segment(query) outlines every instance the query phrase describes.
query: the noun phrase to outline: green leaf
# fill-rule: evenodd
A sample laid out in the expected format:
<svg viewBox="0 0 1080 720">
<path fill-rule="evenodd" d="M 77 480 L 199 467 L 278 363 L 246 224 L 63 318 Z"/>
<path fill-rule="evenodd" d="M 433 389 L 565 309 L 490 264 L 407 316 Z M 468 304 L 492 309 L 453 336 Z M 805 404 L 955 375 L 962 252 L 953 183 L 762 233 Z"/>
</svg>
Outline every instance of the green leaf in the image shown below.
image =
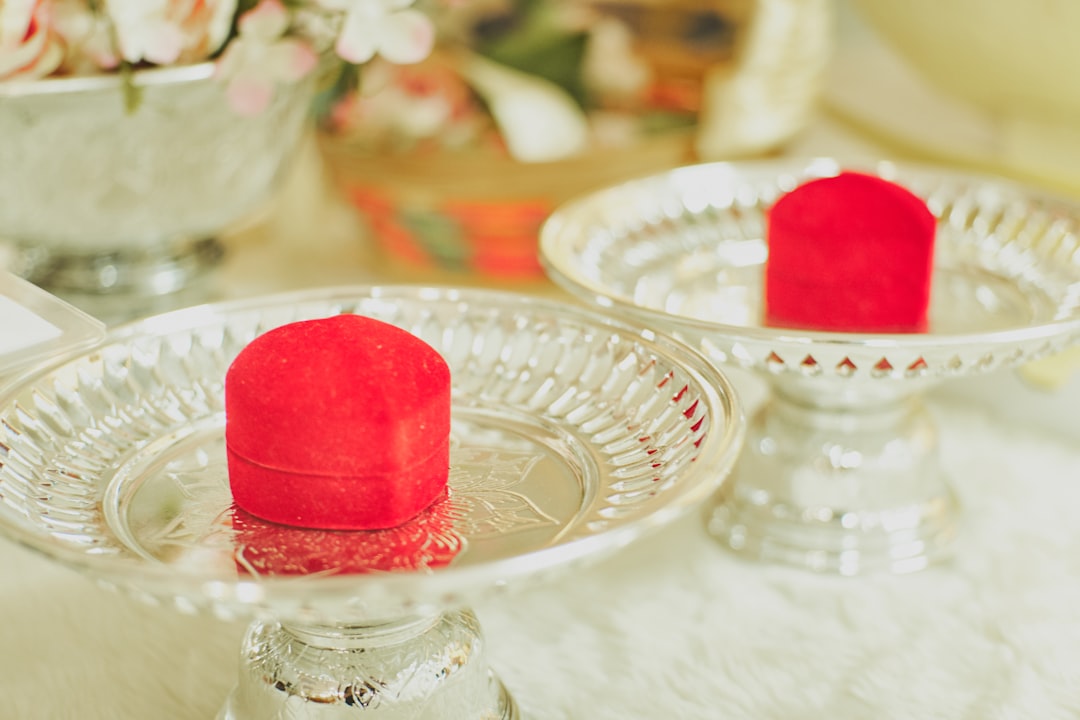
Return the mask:
<svg viewBox="0 0 1080 720">
<path fill-rule="evenodd" d="M 523 17 L 511 32 L 479 44 L 474 51 L 492 60 L 525 73 L 542 78 L 562 88 L 582 107 L 586 107 L 586 90 L 581 69 L 583 64 L 588 36 L 585 32 L 570 32 L 558 26 L 548 6 L 535 0 L 525 0 L 518 5 Z"/>
<path fill-rule="evenodd" d="M 125 110 L 128 114 L 132 114 L 137 111 L 141 104 L 142 100 L 142 89 L 135 84 L 134 79 L 135 72 L 130 63 L 125 61 L 120 64 L 119 69 L 122 85 L 122 92 Z"/>
<path fill-rule="evenodd" d="M 362 70 L 360 65 L 340 61 L 339 68 L 320 77 L 312 107 L 313 114 L 318 122 L 325 123 L 329 118 L 336 104 L 351 92 L 359 89 Z"/>
</svg>

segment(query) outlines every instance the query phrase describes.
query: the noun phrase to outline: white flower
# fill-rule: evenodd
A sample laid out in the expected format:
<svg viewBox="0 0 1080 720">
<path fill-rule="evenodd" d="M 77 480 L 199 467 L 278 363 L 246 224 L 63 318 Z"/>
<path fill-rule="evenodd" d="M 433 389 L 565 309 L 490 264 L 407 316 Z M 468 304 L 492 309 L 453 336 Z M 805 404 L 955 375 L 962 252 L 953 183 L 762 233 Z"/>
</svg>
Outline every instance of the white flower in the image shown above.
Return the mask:
<svg viewBox="0 0 1080 720">
<path fill-rule="evenodd" d="M 48 75 L 59 66 L 63 58 L 63 46 L 58 36 L 53 31 L 49 22 L 48 7 L 46 0 L 0 0 L 0 80 L 17 79 L 35 79 Z"/>
<path fill-rule="evenodd" d="M 380 56 L 393 64 L 415 64 L 430 55 L 436 36 L 431 19 L 411 7 L 413 0 L 261 0 L 237 18 L 239 0 L 0 0 L 0 80 L 41 78 L 52 75 L 84 75 L 105 71 L 202 62 L 218 56 L 216 73 L 226 85 L 227 98 L 234 109 L 243 114 L 257 113 L 271 101 L 279 84 L 298 81 L 313 70 L 319 59 L 314 48 L 324 51 L 332 43 L 342 59 L 360 65 Z"/>
<path fill-rule="evenodd" d="M 65 42 L 66 50 L 62 71 L 71 74 L 90 74 L 104 70 L 115 69 L 119 64 L 120 58 L 113 42 L 109 21 L 100 15 L 89 12 L 84 0 L 51 0 L 51 14 L 53 28 Z"/>
<path fill-rule="evenodd" d="M 254 115 L 262 111 L 271 102 L 278 82 L 295 82 L 311 71 L 317 63 L 318 58 L 314 50 L 303 41 L 285 36 L 289 28 L 290 15 L 280 0 L 262 0 L 256 7 L 241 16 L 238 25 L 239 34 L 228 46 L 218 62 L 216 74 L 226 82 L 226 95 L 231 107 L 240 115 Z"/>
<path fill-rule="evenodd" d="M 236 0 L 108 0 L 105 7 L 115 29 L 121 56 L 131 64 L 143 61 L 164 65 L 202 58 L 215 52 L 226 38 L 230 27 L 230 20 L 236 9 Z"/>
<path fill-rule="evenodd" d="M 357 64 L 368 62 L 377 54 L 392 62 L 402 64 L 419 62 L 431 52 L 435 38 L 434 28 L 429 18 L 421 12 L 411 8 L 413 0 L 319 0 L 320 5 L 327 9 L 345 12 L 343 25 L 335 47 L 337 54 L 346 61 Z"/>
</svg>

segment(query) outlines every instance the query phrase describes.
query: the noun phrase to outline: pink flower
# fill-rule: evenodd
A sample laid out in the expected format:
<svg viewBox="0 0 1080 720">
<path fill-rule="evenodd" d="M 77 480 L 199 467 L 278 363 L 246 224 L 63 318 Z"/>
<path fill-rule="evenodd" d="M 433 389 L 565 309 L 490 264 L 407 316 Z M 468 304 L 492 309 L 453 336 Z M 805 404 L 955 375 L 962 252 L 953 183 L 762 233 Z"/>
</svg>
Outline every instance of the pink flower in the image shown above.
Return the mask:
<svg viewBox="0 0 1080 720">
<path fill-rule="evenodd" d="M 270 103 L 279 82 L 296 82 L 314 69 L 318 60 L 315 51 L 303 41 L 285 36 L 289 27 L 290 15 L 280 0 L 262 0 L 259 4 L 240 18 L 238 25 L 239 34 L 228 46 L 217 65 L 217 73 L 226 83 L 226 95 L 233 110 L 242 115 L 257 115 Z"/>
<path fill-rule="evenodd" d="M 409 7 L 414 0 L 319 0 L 320 4 L 327 9 L 344 12 L 345 16 L 341 32 L 334 48 L 340 57 L 352 63 L 359 64 L 369 61 L 377 54 L 392 62 L 402 64 L 416 63 L 428 56 L 434 44 L 435 36 L 434 28 L 429 18 L 422 13 Z"/>
<path fill-rule="evenodd" d="M 400 65 L 377 61 L 364 68 L 362 85 L 359 92 L 334 105 L 331 120 L 336 133 L 351 136 L 353 142 L 381 149 L 397 149 L 436 145 L 440 147 L 460 147 L 478 142 L 480 137 L 490 129 L 490 122 L 471 89 L 457 71 L 451 58 L 436 54 L 417 64 Z"/>
<path fill-rule="evenodd" d="M 48 0 L 0 0 L 0 80 L 22 79 L 31 80 L 46 76 L 55 70 L 62 61 L 64 52 L 62 42 L 51 26 Z"/>
<path fill-rule="evenodd" d="M 164 65 L 201 60 L 216 51 L 227 37 L 232 17 L 236 9 L 236 0 L 108 0 L 103 5 L 114 26 L 121 56 L 130 63 L 145 61 L 155 64 Z"/>
</svg>

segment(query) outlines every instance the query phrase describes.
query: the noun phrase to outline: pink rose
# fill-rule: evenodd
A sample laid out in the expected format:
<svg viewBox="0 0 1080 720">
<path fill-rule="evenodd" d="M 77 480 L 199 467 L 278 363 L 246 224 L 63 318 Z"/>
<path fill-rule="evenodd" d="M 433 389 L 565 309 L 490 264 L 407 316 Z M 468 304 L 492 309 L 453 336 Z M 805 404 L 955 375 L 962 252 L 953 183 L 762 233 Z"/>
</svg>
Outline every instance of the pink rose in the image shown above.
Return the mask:
<svg viewBox="0 0 1080 720">
<path fill-rule="evenodd" d="M 0 0 L 0 81 L 20 79 L 31 80 L 43 77 L 53 72 L 61 63 L 64 53 L 62 41 L 51 26 L 50 5 L 49 0 Z"/>
</svg>

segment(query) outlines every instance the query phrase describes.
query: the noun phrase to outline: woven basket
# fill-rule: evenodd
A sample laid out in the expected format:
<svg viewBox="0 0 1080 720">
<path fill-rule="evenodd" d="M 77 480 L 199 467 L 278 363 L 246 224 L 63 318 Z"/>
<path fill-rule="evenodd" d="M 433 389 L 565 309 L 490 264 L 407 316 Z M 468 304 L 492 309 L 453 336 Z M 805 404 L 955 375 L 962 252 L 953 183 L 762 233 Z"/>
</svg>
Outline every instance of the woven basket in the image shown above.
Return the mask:
<svg viewBox="0 0 1080 720">
<path fill-rule="evenodd" d="M 692 160 L 692 129 L 684 129 L 655 136 L 628 149 L 597 149 L 564 161 L 531 164 L 516 162 L 496 149 L 390 155 L 374 155 L 356 148 L 347 141 L 322 132 L 318 143 L 333 179 L 370 226 L 377 245 L 387 258 L 413 267 L 507 279 L 527 279 L 543 277 L 536 250 L 539 227 L 556 206 L 584 192 L 627 179 L 684 164 Z"/>
</svg>

